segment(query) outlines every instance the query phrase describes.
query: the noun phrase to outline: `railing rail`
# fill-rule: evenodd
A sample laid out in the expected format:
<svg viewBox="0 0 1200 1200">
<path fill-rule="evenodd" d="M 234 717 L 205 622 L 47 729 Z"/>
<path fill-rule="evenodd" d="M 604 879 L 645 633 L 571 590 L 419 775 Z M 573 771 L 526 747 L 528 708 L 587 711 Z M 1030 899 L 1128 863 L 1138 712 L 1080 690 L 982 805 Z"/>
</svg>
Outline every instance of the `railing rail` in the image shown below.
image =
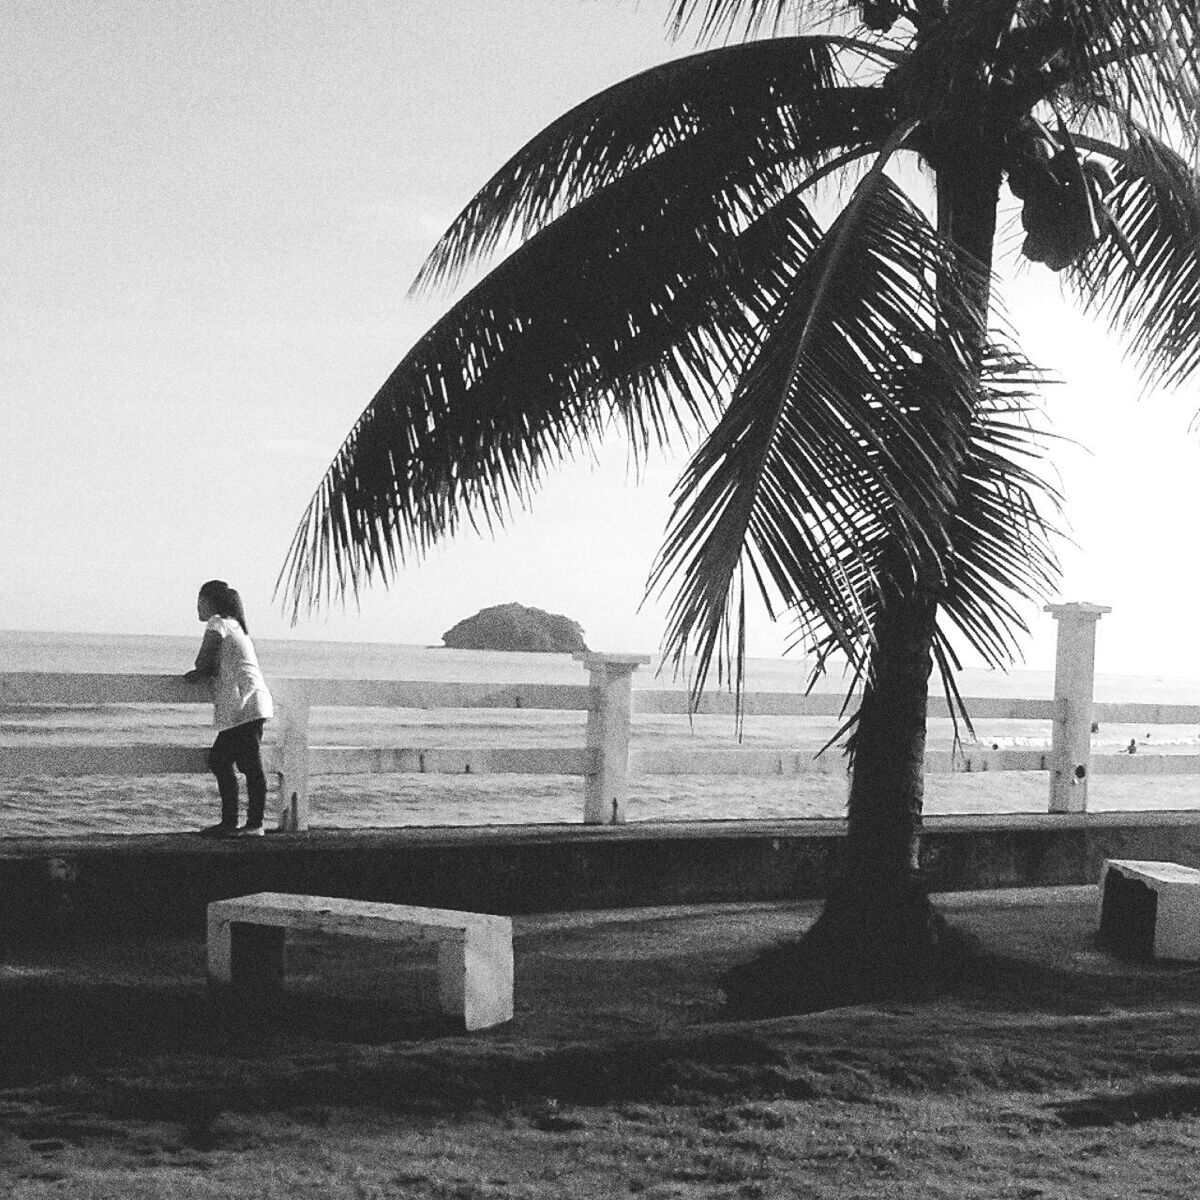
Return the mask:
<svg viewBox="0 0 1200 1200">
<path fill-rule="evenodd" d="M 624 820 L 629 774 L 788 777 L 809 774 L 845 776 L 843 756 L 785 749 L 675 749 L 629 745 L 633 715 L 730 714 L 736 709 L 732 695 L 707 693 L 693 711 L 687 691 L 632 690 L 632 676 L 646 656 L 587 654 L 577 656 L 590 675 L 587 685 L 370 680 L 276 679 L 270 683 L 276 702 L 276 736 L 264 753 L 268 769 L 278 777 L 282 828 L 297 830 L 307 828 L 309 777 L 378 773 L 545 774 L 583 777 L 585 823 L 620 823 Z M 965 704 L 973 719 L 1052 721 L 1051 743 L 1047 749 L 1013 749 L 975 745 L 926 754 L 928 772 L 1046 771 L 1050 774 L 1050 812 L 1085 812 L 1089 774 L 1200 774 L 1200 755 L 1090 755 L 1091 723 L 1200 724 L 1200 705 L 1092 702 L 1095 624 L 1106 608 L 1081 604 L 1048 606 L 1060 624 L 1054 699 L 967 698 Z M 418 709 L 495 709 L 587 712 L 585 745 L 581 747 L 388 748 L 312 746 L 308 730 L 312 708 L 361 706 Z M 167 674 L 0 673 L 0 707 L 210 704 L 209 687 Z M 140 776 L 204 772 L 207 749 L 190 745 L 85 746 L 25 742 L 0 749 L 0 777 L 107 775 Z M 855 709 L 842 695 L 762 692 L 743 696 L 743 711 L 750 716 L 844 717 Z M 930 697 L 929 715 L 937 719 L 952 715 L 944 697 Z"/>
<path fill-rule="evenodd" d="M 545 709 L 587 711 L 592 696 L 589 686 L 533 683 L 506 684 L 429 681 L 292 679 L 271 680 L 272 695 L 285 703 L 292 696 L 313 707 L 398 707 L 418 709 L 458 708 Z M 55 673 L 0 673 L 0 705 L 208 704 L 212 700 L 207 685 L 188 683 L 179 675 Z"/>
<path fill-rule="evenodd" d="M 748 716 L 849 716 L 855 709 L 854 697 L 848 706 L 844 694 L 809 694 L 786 692 L 753 692 L 743 695 L 742 711 Z M 633 712 L 637 715 L 685 715 L 694 711 L 697 715 L 733 715 L 737 709 L 735 697 L 727 693 L 705 693 L 693 710 L 688 692 L 682 691 L 646 691 L 633 691 Z M 984 697 L 970 697 L 965 701 L 972 718 L 1053 720 L 1061 709 L 1056 700 Z M 951 717 L 950 707 L 943 696 L 929 696 L 928 715 L 933 718 Z"/>
</svg>

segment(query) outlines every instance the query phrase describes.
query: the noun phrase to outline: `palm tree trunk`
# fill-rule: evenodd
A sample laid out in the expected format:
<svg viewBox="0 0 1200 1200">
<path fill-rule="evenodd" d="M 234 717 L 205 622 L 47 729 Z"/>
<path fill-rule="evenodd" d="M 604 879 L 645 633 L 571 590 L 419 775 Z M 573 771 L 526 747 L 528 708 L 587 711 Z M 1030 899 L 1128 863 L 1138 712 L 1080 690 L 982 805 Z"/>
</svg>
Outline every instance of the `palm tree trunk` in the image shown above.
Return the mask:
<svg viewBox="0 0 1200 1200">
<path fill-rule="evenodd" d="M 928 683 L 932 667 L 932 645 L 936 606 L 933 594 L 927 591 L 913 596 L 899 597 L 883 611 L 875 631 L 871 678 L 865 688 L 853 741 L 853 763 L 848 804 L 848 826 L 844 871 L 865 888 L 867 880 L 885 881 L 889 888 L 917 871 L 923 801 Z"/>
<path fill-rule="evenodd" d="M 931 904 L 919 870 L 928 694 L 937 606 L 934 589 L 913 587 L 912 593 L 891 598 L 877 621 L 869 682 L 865 688 L 853 741 L 847 836 L 827 884 L 826 903 L 817 921 L 798 942 L 769 953 L 782 957 L 758 962 L 749 986 L 730 991 L 730 1000 L 744 1010 L 813 1009 L 882 996 L 920 994 L 940 986 L 963 964 L 964 943 L 952 933 Z"/>
<path fill-rule="evenodd" d="M 961 964 L 963 947 L 934 909 L 921 879 L 919 857 L 922 822 L 928 690 L 936 628 L 939 584 L 918 576 L 901 594 L 886 600 L 875 628 L 869 675 L 854 736 L 847 837 L 842 868 L 830 886 L 825 910 L 808 938 L 859 978 L 869 994 L 934 986 Z M 987 103 L 979 83 L 983 72 L 969 69 L 956 81 L 959 93 L 953 116 L 938 132 L 936 153 L 929 155 L 936 171 L 939 231 L 984 268 L 968 310 L 946 306 L 946 322 L 957 324 L 969 370 L 978 381 L 987 340 L 990 278 L 1001 176 L 999 153 L 1003 134 L 989 125 Z M 957 462 L 964 461 L 970 420 L 958 405 L 929 405 L 928 412 L 940 423 L 935 434 Z"/>
<path fill-rule="evenodd" d="M 820 917 L 799 941 L 776 947 L 721 980 L 731 1006 L 748 1014 L 809 1010 L 881 996 L 927 992 L 943 985 L 967 960 L 967 942 L 950 929 L 931 904 L 919 870 L 928 694 L 937 617 L 939 583 L 927 572 L 887 597 L 877 618 L 866 686 L 853 739 L 847 835 Z M 969 367 L 978 376 L 987 333 L 988 287 L 1000 183 L 999 132 L 988 127 L 978 71 L 963 75 L 961 103 L 951 106 L 954 115 L 937 133 L 937 154 L 930 154 L 937 176 L 939 230 L 986 268 L 969 311 L 951 311 L 946 319 L 961 323 Z M 969 418 L 958 406 L 930 404 L 928 410 L 945 445 L 965 449 Z"/>
<path fill-rule="evenodd" d="M 867 683 L 852 744 L 852 773 L 848 804 L 848 833 L 840 879 L 831 887 L 826 914 L 873 944 L 870 953 L 885 959 L 908 954 L 927 971 L 929 953 L 936 953 L 944 932 L 920 880 L 919 856 L 922 821 L 928 690 L 937 620 L 939 582 L 917 576 L 900 594 L 887 598 L 876 624 Z M 943 134 L 944 151 L 937 165 L 939 231 L 984 266 L 970 311 L 948 309 L 947 321 L 958 323 L 970 370 L 978 380 L 987 337 L 990 273 L 1001 175 L 996 153 L 1000 136 L 989 134 L 983 119 L 965 118 Z M 952 451 L 951 460 L 964 461 L 969 433 L 968 416 L 956 405 L 929 405 L 930 416 L 940 423 L 934 435 Z M 983 114 L 982 104 L 963 103 L 959 112 Z M 899 978 L 912 973 L 884 963 Z"/>
</svg>

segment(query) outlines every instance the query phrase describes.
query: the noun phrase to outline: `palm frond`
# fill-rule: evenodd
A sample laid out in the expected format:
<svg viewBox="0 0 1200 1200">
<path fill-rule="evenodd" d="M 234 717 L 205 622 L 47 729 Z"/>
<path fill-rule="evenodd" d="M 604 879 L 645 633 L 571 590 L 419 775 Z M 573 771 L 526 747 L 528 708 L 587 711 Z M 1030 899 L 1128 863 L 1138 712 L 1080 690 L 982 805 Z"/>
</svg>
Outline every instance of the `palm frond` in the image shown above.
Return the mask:
<svg viewBox="0 0 1200 1200">
<path fill-rule="evenodd" d="M 1123 115 L 1161 137 L 1184 137 L 1194 150 L 1198 145 L 1200 114 L 1200 8 L 1194 0 L 1048 0 L 1038 6 L 1046 22 L 1063 25 L 1068 32 L 1066 83 L 1068 91 L 1094 92 Z"/>
<path fill-rule="evenodd" d="M 490 256 L 501 245 L 528 238 L 572 206 L 675 149 L 703 141 L 713 159 L 742 174 L 785 157 L 818 162 L 822 154 L 873 138 L 884 114 L 882 100 L 866 88 L 833 95 L 838 83 L 831 43 L 823 38 L 787 38 L 717 49 L 663 64 L 615 85 L 577 106 L 528 142 L 479 191 L 436 244 L 413 284 L 415 291 L 456 279 L 468 264 Z"/>
<path fill-rule="evenodd" d="M 766 30 L 776 33 L 785 28 L 795 28 L 813 18 L 830 16 L 840 11 L 851 12 L 860 6 L 852 0 L 673 0 L 670 20 L 673 31 L 677 34 L 690 23 L 698 25 L 698 37 L 702 40 L 741 29 L 748 37 Z"/>
<path fill-rule="evenodd" d="M 389 578 L 398 563 L 416 557 L 465 523 L 487 529 L 528 503 L 547 468 L 596 443 L 614 420 L 623 422 L 635 454 L 700 423 L 747 360 L 765 315 L 820 236 L 820 227 L 785 183 L 757 179 L 755 193 L 743 192 L 734 213 L 720 187 L 707 178 L 703 152 L 689 144 L 671 152 L 687 161 L 659 159 L 576 206 L 511 255 L 455 305 L 406 355 L 353 427 L 309 505 L 279 576 L 296 612 L 344 597 L 375 577 Z M 654 185 L 657 172 L 680 172 L 675 189 Z"/>
<path fill-rule="evenodd" d="M 1124 119 L 1128 148 L 1112 148 L 1116 186 L 1103 201 L 1119 236 L 1104 238 L 1070 270 L 1069 281 L 1087 310 L 1103 316 L 1125 336 L 1127 351 L 1149 385 L 1177 386 L 1192 378 L 1200 365 L 1200 177 L 1181 156 L 1146 129 Z M 1089 138 L 1086 143 L 1096 149 L 1102 144 Z"/>
<path fill-rule="evenodd" d="M 1041 409 L 1034 401 L 1049 378 L 1004 344 L 1003 335 L 995 334 L 980 367 L 982 381 L 971 417 L 968 442 L 945 531 L 943 583 L 939 593 L 943 611 L 943 632 L 954 627 L 988 665 L 1006 666 L 1016 653 L 1019 635 L 1027 632 L 1015 602 L 1024 597 L 1047 595 L 1057 571 L 1053 543 L 1061 532 L 1052 522 L 1062 509 L 1062 497 L 1041 469 L 1051 435 L 1041 422 Z M 864 600 L 864 611 L 886 601 L 886 595 L 872 583 L 885 577 L 878 563 L 863 559 L 847 566 L 847 576 Z M 869 637 L 870 623 L 859 631 L 858 638 Z M 874 550 L 885 554 L 882 541 Z"/>
<path fill-rule="evenodd" d="M 1058 525 L 1064 499 L 1047 477 L 1044 462 L 1050 435 L 1040 423 L 1040 409 L 1030 401 L 1047 379 L 1014 353 L 993 349 L 984 368 L 985 382 L 973 425 L 970 451 L 963 470 L 949 539 L 954 560 L 942 598 L 939 637 L 949 646 L 948 630 L 954 628 L 987 665 L 1004 668 L 1018 657 L 1020 636 L 1029 632 L 1018 606 L 1021 599 L 1050 597 L 1060 573 L 1054 543 L 1063 535 Z"/>
<path fill-rule="evenodd" d="M 957 728 L 959 718 L 971 729 L 971 718 L 960 697 L 954 676 L 960 665 L 954 645 L 962 641 L 992 667 L 1005 668 L 1018 658 L 1021 637 L 1028 632 L 1019 601 L 1052 595 L 1060 573 L 1056 550 L 1063 499 L 1041 468 L 1050 437 L 1035 400 L 1048 377 L 1006 346 L 1006 337 L 995 334 L 981 365 L 982 378 L 952 512 L 945 526 L 944 583 L 939 592 L 939 617 L 933 645 L 934 661 Z M 822 661 L 836 649 L 846 650 L 856 686 L 869 681 L 870 649 L 890 594 L 898 548 L 889 530 L 865 547 L 865 556 L 846 560 L 846 582 L 858 599 L 862 619 L 858 629 L 835 631 L 812 608 L 797 610 L 796 640 Z M 855 728 L 852 717 L 838 733 L 838 738 Z"/>
<path fill-rule="evenodd" d="M 1010 390 L 999 391 L 987 386 L 973 429 L 972 448 L 963 476 L 955 518 L 950 530 L 953 561 L 946 590 L 942 596 L 933 647 L 935 664 L 953 721 L 955 746 L 959 741 L 959 720 L 973 734 L 972 717 L 957 685 L 956 674 L 961 668 L 950 631 L 955 631 L 988 666 L 1004 669 L 1020 658 L 1020 639 L 1030 632 L 1018 602 L 1032 598 L 1046 600 L 1055 594 L 1061 571 L 1055 545 L 1064 534 L 1058 523 L 1063 510 L 1063 497 L 1047 478 L 1043 462 L 1049 434 L 1032 419 L 1041 411 Z M 1045 381 L 1018 358 L 1002 354 L 985 373 L 995 383 L 997 365 L 1009 376 L 1005 387 L 1021 386 L 1020 376 L 1028 374 L 1026 386 L 1036 387 Z"/>
<path fill-rule="evenodd" d="M 943 564 L 946 516 L 953 500 L 938 414 L 970 407 L 975 391 L 961 347 L 946 333 L 945 309 L 966 306 L 979 289 L 978 268 L 964 262 L 885 176 L 869 176 L 793 280 L 719 424 L 693 458 L 677 487 L 673 522 L 651 578 L 651 588 L 676 585 L 664 648 L 676 665 L 694 652 L 693 693 L 702 689 L 714 659 L 720 674 L 735 677 L 743 646 L 734 638 L 734 659 L 725 655 L 733 592 L 742 568 L 749 570 L 769 606 L 809 610 L 850 653 L 864 626 L 862 564 L 877 561 L 873 547 L 889 541 L 901 546 L 911 571 L 920 563 Z M 911 382 L 917 378 L 941 393 L 918 395 Z"/>
</svg>

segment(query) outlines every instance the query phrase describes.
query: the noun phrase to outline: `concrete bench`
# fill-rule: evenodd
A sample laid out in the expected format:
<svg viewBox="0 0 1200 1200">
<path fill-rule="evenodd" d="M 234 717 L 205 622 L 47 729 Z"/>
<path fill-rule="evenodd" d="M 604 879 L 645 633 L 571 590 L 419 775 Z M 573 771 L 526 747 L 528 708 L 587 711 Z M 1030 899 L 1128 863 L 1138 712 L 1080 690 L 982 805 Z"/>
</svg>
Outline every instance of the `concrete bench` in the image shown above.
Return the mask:
<svg viewBox="0 0 1200 1200">
<path fill-rule="evenodd" d="M 1100 889 L 1100 940 L 1106 947 L 1143 959 L 1158 957 L 1200 961 L 1200 870 L 1169 862 L 1130 860 L 1106 860 L 1102 871 Z"/>
<path fill-rule="evenodd" d="M 486 1028 L 513 1018 L 513 964 L 511 919 L 495 915 L 323 897 L 266 892 L 209 903 L 207 911 L 207 973 L 212 984 L 253 992 L 278 991 L 283 985 L 283 947 L 287 930 L 304 930 L 386 940 L 418 940 L 436 943 L 439 1005 L 444 1013 L 463 1022 L 467 1030 Z"/>
</svg>

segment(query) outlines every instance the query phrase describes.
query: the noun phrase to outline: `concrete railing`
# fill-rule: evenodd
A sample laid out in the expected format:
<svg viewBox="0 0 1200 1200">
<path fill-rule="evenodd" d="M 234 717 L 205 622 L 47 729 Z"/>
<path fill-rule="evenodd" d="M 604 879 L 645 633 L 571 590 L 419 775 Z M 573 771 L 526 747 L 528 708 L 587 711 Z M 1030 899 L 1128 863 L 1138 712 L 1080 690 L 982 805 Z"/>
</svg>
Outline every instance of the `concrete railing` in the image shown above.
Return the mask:
<svg viewBox="0 0 1200 1200">
<path fill-rule="evenodd" d="M 277 776 L 281 827 L 295 832 L 307 828 L 309 785 L 312 776 L 421 772 L 453 774 L 517 773 L 580 776 L 584 779 L 583 822 L 589 824 L 619 824 L 624 821 L 631 775 L 791 776 L 810 773 L 845 774 L 842 757 L 782 749 L 679 750 L 630 746 L 631 723 L 638 714 L 689 714 L 688 692 L 632 689 L 633 675 L 649 656 L 589 653 L 576 656 L 590 675 L 587 685 L 288 679 L 270 681 L 276 704 L 275 739 L 266 749 L 266 768 Z M 1086 604 L 1048 605 L 1059 625 L 1053 699 L 965 698 L 972 719 L 1052 720 L 1051 744 L 1047 750 L 967 748 L 927 754 L 929 772 L 1046 771 L 1049 775 L 1049 812 L 1084 812 L 1091 773 L 1200 774 L 1200 755 L 1091 755 L 1091 723 L 1200 724 L 1200 705 L 1108 704 L 1093 702 L 1094 626 L 1107 608 Z M 587 714 L 585 745 L 578 747 L 381 748 L 311 746 L 308 721 L 313 707 L 361 707 L 423 709 L 576 710 Z M 26 744 L 0 748 L 0 777 L 105 775 L 140 776 L 205 772 L 206 747 L 173 745 L 71 746 Z M 0 673 L 0 706 L 51 705 L 210 704 L 208 686 L 161 675 Z M 845 701 L 840 695 L 754 692 L 741 698 L 747 716 L 843 716 Z M 734 713 L 735 698 L 722 692 L 703 695 L 696 714 Z M 930 697 L 929 716 L 951 716 L 944 698 Z"/>
</svg>

